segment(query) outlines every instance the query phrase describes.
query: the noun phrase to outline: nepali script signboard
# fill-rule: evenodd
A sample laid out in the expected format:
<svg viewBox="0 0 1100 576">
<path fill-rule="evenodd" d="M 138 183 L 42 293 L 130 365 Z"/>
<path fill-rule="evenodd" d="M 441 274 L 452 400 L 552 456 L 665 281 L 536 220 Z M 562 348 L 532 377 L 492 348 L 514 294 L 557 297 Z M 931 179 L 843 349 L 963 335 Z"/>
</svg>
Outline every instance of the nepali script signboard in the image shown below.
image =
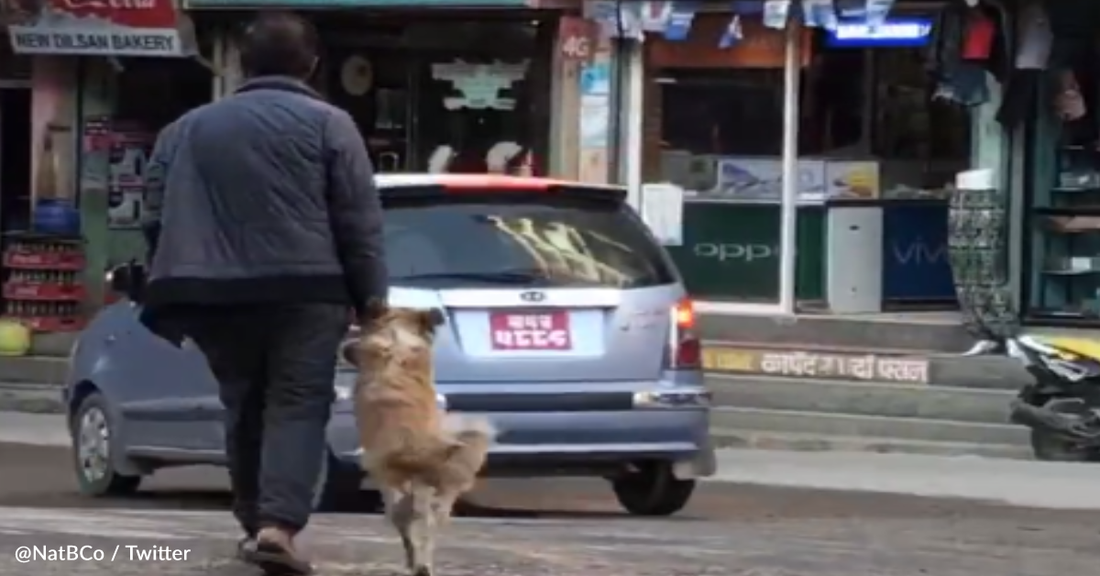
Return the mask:
<svg viewBox="0 0 1100 576">
<path fill-rule="evenodd" d="M 870 354 L 849 354 L 808 351 L 775 351 L 717 346 L 711 346 L 703 350 L 703 365 L 706 370 L 721 372 L 748 373 L 795 378 L 819 378 L 900 383 L 905 384 L 925 384 L 929 382 L 929 361 L 924 358 L 885 356 Z"/>
<path fill-rule="evenodd" d="M 5 6 L 13 52 L 24 54 L 179 57 L 191 55 L 190 44 L 181 37 L 180 26 L 186 23 L 186 17 L 177 10 L 173 0 L 2 0 Z"/>
</svg>

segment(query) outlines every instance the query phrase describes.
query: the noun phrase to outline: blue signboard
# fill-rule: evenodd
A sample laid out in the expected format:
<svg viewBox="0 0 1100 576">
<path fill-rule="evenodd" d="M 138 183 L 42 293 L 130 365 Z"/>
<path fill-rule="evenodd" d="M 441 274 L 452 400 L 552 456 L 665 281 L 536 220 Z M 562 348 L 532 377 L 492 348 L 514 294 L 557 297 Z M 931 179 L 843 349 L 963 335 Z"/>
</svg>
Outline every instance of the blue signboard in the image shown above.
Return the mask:
<svg viewBox="0 0 1100 576">
<path fill-rule="evenodd" d="M 947 242 L 948 206 L 944 203 L 928 205 L 886 205 L 883 209 L 883 300 L 888 301 L 952 301 L 956 298 Z"/>
<path fill-rule="evenodd" d="M 930 41 L 933 23 L 930 18 L 890 18 L 875 27 L 866 22 L 840 21 L 835 29 L 826 31 L 826 45 L 830 47 L 845 48 L 900 47 L 916 47 L 925 46 Z"/>
</svg>

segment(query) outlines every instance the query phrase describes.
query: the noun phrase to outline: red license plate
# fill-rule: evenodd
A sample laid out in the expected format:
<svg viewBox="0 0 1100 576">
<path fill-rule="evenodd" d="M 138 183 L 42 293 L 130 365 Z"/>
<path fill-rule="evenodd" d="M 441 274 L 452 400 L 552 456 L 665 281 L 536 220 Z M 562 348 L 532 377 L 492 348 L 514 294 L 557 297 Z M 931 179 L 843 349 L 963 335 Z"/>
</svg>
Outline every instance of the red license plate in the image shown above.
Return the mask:
<svg viewBox="0 0 1100 576">
<path fill-rule="evenodd" d="M 561 311 L 526 313 L 490 313 L 490 328 L 493 350 L 571 350 L 572 346 L 568 313 Z"/>
</svg>

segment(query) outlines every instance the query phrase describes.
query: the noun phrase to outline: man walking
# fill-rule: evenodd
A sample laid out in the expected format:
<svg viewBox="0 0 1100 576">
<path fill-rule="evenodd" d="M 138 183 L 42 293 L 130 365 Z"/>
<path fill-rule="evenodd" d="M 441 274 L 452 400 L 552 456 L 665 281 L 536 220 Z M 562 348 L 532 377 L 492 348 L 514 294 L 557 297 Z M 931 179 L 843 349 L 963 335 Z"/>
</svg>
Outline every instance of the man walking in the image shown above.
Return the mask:
<svg viewBox="0 0 1100 576">
<path fill-rule="evenodd" d="M 326 449 L 326 429 L 334 396 L 334 374 L 338 348 L 347 332 L 351 307 L 362 321 L 384 304 L 387 290 L 382 240 L 382 214 L 365 145 L 348 113 L 329 105 L 305 83 L 317 64 L 317 33 L 307 21 L 287 13 L 263 13 L 246 31 L 240 58 L 247 80 L 233 95 L 191 111 L 161 132 L 148 165 L 144 225 L 150 248 L 151 267 L 144 322 L 155 332 L 177 341 L 171 334 L 186 335 L 204 352 L 218 381 L 226 413 L 226 446 L 235 501 L 234 512 L 243 529 L 241 556 L 280 576 L 309 573 L 312 567 L 295 552 L 292 538 L 307 524 Z"/>
</svg>

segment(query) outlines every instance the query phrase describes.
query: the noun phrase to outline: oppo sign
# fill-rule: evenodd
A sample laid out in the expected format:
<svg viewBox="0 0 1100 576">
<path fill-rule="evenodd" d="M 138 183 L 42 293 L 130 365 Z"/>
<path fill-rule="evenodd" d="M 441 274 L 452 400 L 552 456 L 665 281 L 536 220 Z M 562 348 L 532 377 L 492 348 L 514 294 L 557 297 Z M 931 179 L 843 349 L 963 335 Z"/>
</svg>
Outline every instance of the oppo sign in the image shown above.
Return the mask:
<svg viewBox="0 0 1100 576">
<path fill-rule="evenodd" d="M 762 244 L 707 243 L 698 243 L 693 246 L 693 253 L 697 258 L 712 259 L 722 262 L 735 261 L 750 262 L 778 257 L 780 252 L 779 247 Z"/>
</svg>

